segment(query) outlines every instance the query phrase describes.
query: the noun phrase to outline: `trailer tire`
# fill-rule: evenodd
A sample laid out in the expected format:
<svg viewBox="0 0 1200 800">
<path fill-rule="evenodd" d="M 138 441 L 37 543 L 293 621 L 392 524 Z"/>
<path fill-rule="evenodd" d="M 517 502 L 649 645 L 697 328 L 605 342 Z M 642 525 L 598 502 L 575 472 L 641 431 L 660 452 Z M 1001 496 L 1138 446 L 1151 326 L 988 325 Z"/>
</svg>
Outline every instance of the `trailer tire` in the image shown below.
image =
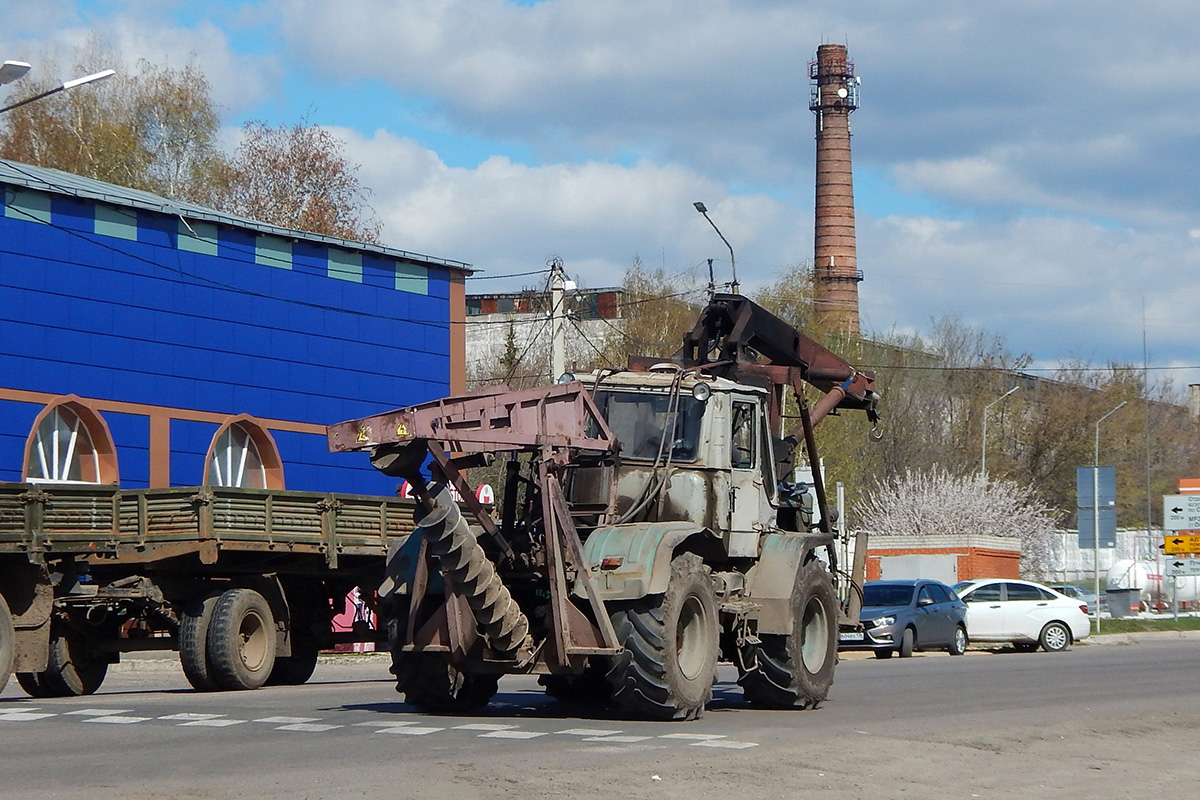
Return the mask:
<svg viewBox="0 0 1200 800">
<path fill-rule="evenodd" d="M 614 606 L 612 622 L 624 651 L 613 659 L 607 676 L 613 692 L 613 700 L 622 710 L 640 716 L 670 720 L 699 719 L 712 695 L 719 649 L 719 630 L 716 601 L 709 570 L 698 555 L 684 553 L 673 559 L 666 593 Z"/>
<path fill-rule="evenodd" d="M 221 595 L 219 591 L 192 599 L 184 608 L 179 625 L 179 650 L 180 662 L 185 676 L 191 686 L 197 691 L 214 691 L 219 688 L 208 655 L 206 640 L 214 609 Z"/>
<path fill-rule="evenodd" d="M 54 697 L 66 697 L 91 695 L 99 689 L 106 676 L 109 663 L 104 654 L 94 647 L 91 638 L 65 625 L 58 625 L 52 622 L 48 664 L 47 671 L 38 674 L 40 684 Z"/>
<path fill-rule="evenodd" d="M 5 688 L 11 674 L 14 658 L 14 650 L 15 630 L 11 614 L 4 597 L 0 595 L 0 693 Z"/>
<path fill-rule="evenodd" d="M 739 679 L 746 699 L 753 705 L 772 708 L 815 708 L 825 699 L 832 684 L 837 655 L 837 598 L 829 575 L 818 562 L 811 562 L 800 571 L 792 597 L 793 633 L 789 635 L 762 635 L 760 644 L 747 646 L 742 662 L 749 666 Z"/>
<path fill-rule="evenodd" d="M 319 657 L 319 647 L 316 641 L 298 641 L 294 639 L 292 643 L 292 655 L 284 657 L 278 656 L 267 680 L 267 685 L 301 685 L 307 682 L 313 674 Z"/>
<path fill-rule="evenodd" d="M 54 695 L 41 679 L 41 673 L 16 673 L 17 684 L 31 697 L 37 699 L 43 699 L 53 697 Z"/>
<path fill-rule="evenodd" d="M 393 671 L 397 680 L 397 691 L 403 694 L 406 702 L 424 711 L 442 714 L 466 714 L 486 706 L 498 689 L 498 676 L 461 672 L 438 653 L 393 652 Z"/>
<path fill-rule="evenodd" d="M 221 594 L 214 608 L 206 639 L 207 656 L 218 687 L 227 690 L 255 689 L 261 687 L 270 675 L 275 661 L 276 647 L 276 629 L 274 617 L 267 601 L 259 592 L 250 589 L 234 588 Z"/>
</svg>

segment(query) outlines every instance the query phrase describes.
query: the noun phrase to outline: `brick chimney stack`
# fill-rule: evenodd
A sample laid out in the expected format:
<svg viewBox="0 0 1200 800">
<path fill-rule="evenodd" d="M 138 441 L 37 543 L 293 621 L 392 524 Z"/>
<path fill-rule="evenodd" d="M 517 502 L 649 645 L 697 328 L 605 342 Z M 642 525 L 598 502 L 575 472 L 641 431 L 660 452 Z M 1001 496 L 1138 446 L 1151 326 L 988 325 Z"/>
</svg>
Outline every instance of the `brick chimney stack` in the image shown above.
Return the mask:
<svg viewBox="0 0 1200 800">
<path fill-rule="evenodd" d="M 814 259 L 815 309 L 830 331 L 855 337 L 859 335 L 858 283 L 864 278 L 857 268 L 849 116 L 858 106 L 858 81 L 844 45 L 826 44 L 818 48 L 816 60 L 809 64 L 811 87 L 810 108 L 816 115 L 816 181 Z"/>
</svg>

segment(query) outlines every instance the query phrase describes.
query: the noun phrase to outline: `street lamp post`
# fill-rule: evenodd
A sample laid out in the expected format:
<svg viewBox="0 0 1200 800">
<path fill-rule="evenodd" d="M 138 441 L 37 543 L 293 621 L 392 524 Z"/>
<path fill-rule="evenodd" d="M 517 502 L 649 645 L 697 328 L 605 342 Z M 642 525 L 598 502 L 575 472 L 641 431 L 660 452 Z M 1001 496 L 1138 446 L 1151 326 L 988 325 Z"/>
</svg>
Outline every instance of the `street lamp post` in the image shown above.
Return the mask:
<svg viewBox="0 0 1200 800">
<path fill-rule="evenodd" d="M 702 214 L 725 244 L 729 250 L 731 258 L 731 271 L 732 275 L 731 294 L 738 294 L 739 290 L 739 286 L 736 274 L 736 267 L 733 249 L 731 245 L 708 215 L 707 208 L 703 202 L 695 202 L 694 206 L 698 212 Z"/>
<path fill-rule="evenodd" d="M 987 412 L 994 406 L 1001 402 L 1020 388 L 1019 385 L 1015 385 L 1003 395 L 985 407 L 983 412 L 982 429 L 981 470 L 981 477 L 986 479 L 986 455 L 987 433 Z"/>
<path fill-rule="evenodd" d="M 1100 614 L 1099 541 L 1100 536 L 1099 525 L 1099 497 L 1098 493 L 1099 485 L 1098 477 L 1099 463 L 1100 424 L 1127 404 L 1127 401 L 1123 401 L 1117 406 L 1097 420 L 1095 424 L 1095 434 L 1093 476 L 1093 539 L 1094 573 L 1094 590 L 1096 597 L 1095 624 L 1097 634 L 1100 630 Z"/>
<path fill-rule="evenodd" d="M 85 84 L 104 80 L 116 74 L 115 70 L 107 69 L 100 72 L 63 82 L 58 86 L 6 106 L 0 109 L 0 114 L 62 91 L 72 89 Z M 10 64 L 20 64 L 24 62 L 5 62 L 5 68 Z"/>
</svg>

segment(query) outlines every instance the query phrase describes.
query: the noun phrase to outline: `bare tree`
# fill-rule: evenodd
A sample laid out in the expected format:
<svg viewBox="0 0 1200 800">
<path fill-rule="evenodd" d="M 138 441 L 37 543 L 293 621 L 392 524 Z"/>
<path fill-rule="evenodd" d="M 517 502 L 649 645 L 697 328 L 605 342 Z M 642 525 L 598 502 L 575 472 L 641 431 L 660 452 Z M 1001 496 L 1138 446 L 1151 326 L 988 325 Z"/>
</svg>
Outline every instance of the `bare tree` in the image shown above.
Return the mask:
<svg viewBox="0 0 1200 800">
<path fill-rule="evenodd" d="M 202 185 L 224 159 L 216 144 L 219 122 L 207 79 L 191 62 L 180 68 L 160 67 L 141 60 L 132 68 L 121 63 L 111 47 L 94 36 L 74 54 L 70 67 L 61 67 L 62 59 L 49 53 L 38 60 L 37 76 L 17 84 L 21 91 L 30 95 L 53 88 L 65 73 L 81 74 L 111 67 L 119 73 L 109 80 L 70 92 L 63 92 L 20 107 L 0 116 L 0 157 L 184 199 L 204 194 Z"/>
<path fill-rule="evenodd" d="M 242 139 L 228 165 L 224 180 L 216 183 L 214 201 L 224 210 L 284 227 L 366 242 L 378 242 L 381 226 L 366 202 L 369 192 L 356 177 L 358 166 L 345 159 L 342 142 L 327 130 L 303 121 L 297 124 L 272 127 L 260 120 L 245 123 Z"/>
</svg>

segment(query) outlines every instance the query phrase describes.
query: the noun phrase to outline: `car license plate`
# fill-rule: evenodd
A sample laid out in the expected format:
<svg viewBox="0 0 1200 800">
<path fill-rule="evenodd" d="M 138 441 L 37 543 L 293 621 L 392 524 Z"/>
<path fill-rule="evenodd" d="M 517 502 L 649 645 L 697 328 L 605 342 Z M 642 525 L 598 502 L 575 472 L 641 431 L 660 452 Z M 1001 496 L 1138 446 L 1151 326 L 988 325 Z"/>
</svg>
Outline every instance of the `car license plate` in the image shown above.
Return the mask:
<svg viewBox="0 0 1200 800">
<path fill-rule="evenodd" d="M 852 642 L 863 641 L 865 635 L 861 632 L 841 632 L 839 635 L 839 640 L 843 642 Z"/>
</svg>

